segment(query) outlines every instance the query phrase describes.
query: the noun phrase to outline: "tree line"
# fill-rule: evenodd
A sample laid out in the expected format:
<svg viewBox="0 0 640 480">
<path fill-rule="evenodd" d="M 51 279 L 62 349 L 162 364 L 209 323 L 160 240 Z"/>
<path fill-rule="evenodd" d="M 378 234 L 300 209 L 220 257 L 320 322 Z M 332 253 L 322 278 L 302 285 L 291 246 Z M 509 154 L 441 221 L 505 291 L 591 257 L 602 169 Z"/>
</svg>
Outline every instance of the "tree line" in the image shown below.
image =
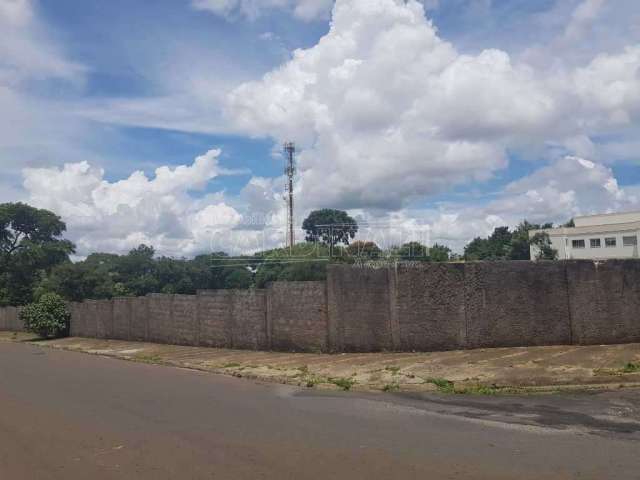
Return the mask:
<svg viewBox="0 0 640 480">
<path fill-rule="evenodd" d="M 55 293 L 67 300 L 102 299 L 120 296 L 139 296 L 151 293 L 192 294 L 201 289 L 231 289 L 262 288 L 272 281 L 299 281 L 322 280 L 326 278 L 326 268 L 329 263 L 351 263 L 363 260 L 406 260 L 426 262 L 441 262 L 471 260 L 529 260 L 529 230 L 550 225 L 534 225 L 525 221 L 512 232 L 506 227 L 497 228 L 488 238 L 475 238 L 466 248 L 462 257 L 453 253 L 448 246 L 436 244 L 430 247 L 416 241 L 385 249 L 368 240 L 354 240 L 359 228 L 357 222 L 344 211 L 324 209 L 312 212 L 302 225 L 306 233 L 305 241 L 290 247 L 258 252 L 250 256 L 231 257 L 224 252 L 204 254 L 191 259 L 157 256 L 153 246 L 140 245 L 126 254 L 92 253 L 82 261 L 72 262 L 70 258 L 76 247 L 63 237 L 67 225 L 55 213 L 20 203 L 0 204 L 0 305 L 25 305 L 49 293 Z M 543 234 L 532 239 L 538 244 L 542 257 L 552 259 L 555 255 Z"/>
</svg>

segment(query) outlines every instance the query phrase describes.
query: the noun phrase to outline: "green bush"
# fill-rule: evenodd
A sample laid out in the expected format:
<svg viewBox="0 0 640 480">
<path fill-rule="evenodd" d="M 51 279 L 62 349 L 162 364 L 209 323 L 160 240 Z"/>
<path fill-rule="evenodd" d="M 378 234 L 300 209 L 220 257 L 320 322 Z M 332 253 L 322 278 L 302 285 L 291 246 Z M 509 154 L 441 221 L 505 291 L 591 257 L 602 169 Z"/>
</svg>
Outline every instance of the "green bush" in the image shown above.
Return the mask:
<svg viewBox="0 0 640 480">
<path fill-rule="evenodd" d="M 70 319 L 70 314 L 65 301 L 59 295 L 52 293 L 42 294 L 39 300 L 26 306 L 21 310 L 20 317 L 24 324 L 26 330 L 37 334 L 43 338 L 57 338 L 69 335 Z"/>
</svg>

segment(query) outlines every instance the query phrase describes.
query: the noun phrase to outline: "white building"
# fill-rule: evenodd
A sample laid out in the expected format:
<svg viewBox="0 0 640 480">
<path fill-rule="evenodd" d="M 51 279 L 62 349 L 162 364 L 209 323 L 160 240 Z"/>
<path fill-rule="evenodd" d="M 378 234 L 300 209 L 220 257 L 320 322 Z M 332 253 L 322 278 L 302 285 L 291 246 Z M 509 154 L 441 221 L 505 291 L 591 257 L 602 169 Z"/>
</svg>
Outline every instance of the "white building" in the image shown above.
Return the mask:
<svg viewBox="0 0 640 480">
<path fill-rule="evenodd" d="M 558 251 L 559 260 L 570 259 L 585 259 L 594 260 L 638 258 L 638 237 L 640 233 L 640 211 L 623 213 L 603 214 L 579 217 L 574 218 L 575 227 L 567 227 L 530 231 L 530 237 L 539 232 L 544 232 L 548 234 L 553 248 Z M 531 258 L 535 259 L 538 253 L 537 247 L 531 246 Z"/>
</svg>

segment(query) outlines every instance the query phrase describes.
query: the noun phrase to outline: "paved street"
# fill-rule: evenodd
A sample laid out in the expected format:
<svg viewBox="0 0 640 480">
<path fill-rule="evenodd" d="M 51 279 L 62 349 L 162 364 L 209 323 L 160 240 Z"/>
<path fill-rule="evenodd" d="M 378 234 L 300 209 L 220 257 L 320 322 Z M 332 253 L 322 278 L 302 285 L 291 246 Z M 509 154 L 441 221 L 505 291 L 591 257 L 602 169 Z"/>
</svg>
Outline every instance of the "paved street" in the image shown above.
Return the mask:
<svg viewBox="0 0 640 480">
<path fill-rule="evenodd" d="M 321 391 L 269 384 L 168 367 L 143 364 L 16 343 L 0 343 L 0 478 L 5 479 L 261 479 L 408 479 L 534 479 L 640 479 L 640 390 L 626 390 L 597 394 L 514 397 L 446 396 L 431 394 L 374 394 Z"/>
</svg>

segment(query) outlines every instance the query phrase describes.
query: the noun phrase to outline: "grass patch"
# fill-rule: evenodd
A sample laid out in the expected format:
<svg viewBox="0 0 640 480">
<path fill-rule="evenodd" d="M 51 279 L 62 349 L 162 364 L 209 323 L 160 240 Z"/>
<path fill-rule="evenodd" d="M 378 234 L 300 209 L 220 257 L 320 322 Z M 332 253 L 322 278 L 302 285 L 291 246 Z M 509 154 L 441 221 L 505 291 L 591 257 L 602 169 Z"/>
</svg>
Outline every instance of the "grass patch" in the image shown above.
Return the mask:
<svg viewBox="0 0 640 480">
<path fill-rule="evenodd" d="M 396 366 L 388 366 L 384 368 L 386 369 L 385 370 L 390 372 L 395 375 L 396 374 L 400 371 L 400 367 Z"/>
<path fill-rule="evenodd" d="M 386 384 L 383 388 L 382 390 L 385 392 L 394 392 L 399 390 L 400 388 L 399 384 L 397 383 L 393 383 L 389 384 Z"/>
<path fill-rule="evenodd" d="M 640 373 L 640 362 L 629 362 L 621 368 L 613 369 L 595 369 L 593 374 L 600 375 L 619 375 L 636 373 Z"/>
<path fill-rule="evenodd" d="M 356 382 L 356 380 L 351 378 L 338 377 L 336 378 L 329 378 L 329 383 L 331 383 L 337 386 L 346 391 L 350 390 Z"/>
<path fill-rule="evenodd" d="M 640 363 L 635 363 L 629 362 L 623 367 L 622 372 L 623 373 L 636 373 L 640 372 Z"/>
<path fill-rule="evenodd" d="M 306 383 L 305 384 L 307 388 L 312 388 L 316 386 L 318 384 L 323 383 L 327 380 L 322 379 L 322 378 L 311 375 L 305 379 Z"/>
<path fill-rule="evenodd" d="M 222 365 L 222 368 L 234 368 L 241 367 L 241 364 L 236 362 L 231 362 Z"/>
<path fill-rule="evenodd" d="M 493 396 L 498 395 L 521 394 L 525 393 L 527 389 L 515 387 L 502 387 L 494 385 L 473 385 L 457 386 L 451 381 L 440 378 L 431 378 L 426 380 L 426 383 L 430 383 L 435 385 L 440 393 L 446 394 L 467 395 L 474 395 Z"/>
<path fill-rule="evenodd" d="M 440 378 L 430 378 L 425 381 L 425 383 L 430 383 L 436 386 L 439 392 L 449 394 L 456 393 L 454 383 L 448 380 Z"/>
</svg>

